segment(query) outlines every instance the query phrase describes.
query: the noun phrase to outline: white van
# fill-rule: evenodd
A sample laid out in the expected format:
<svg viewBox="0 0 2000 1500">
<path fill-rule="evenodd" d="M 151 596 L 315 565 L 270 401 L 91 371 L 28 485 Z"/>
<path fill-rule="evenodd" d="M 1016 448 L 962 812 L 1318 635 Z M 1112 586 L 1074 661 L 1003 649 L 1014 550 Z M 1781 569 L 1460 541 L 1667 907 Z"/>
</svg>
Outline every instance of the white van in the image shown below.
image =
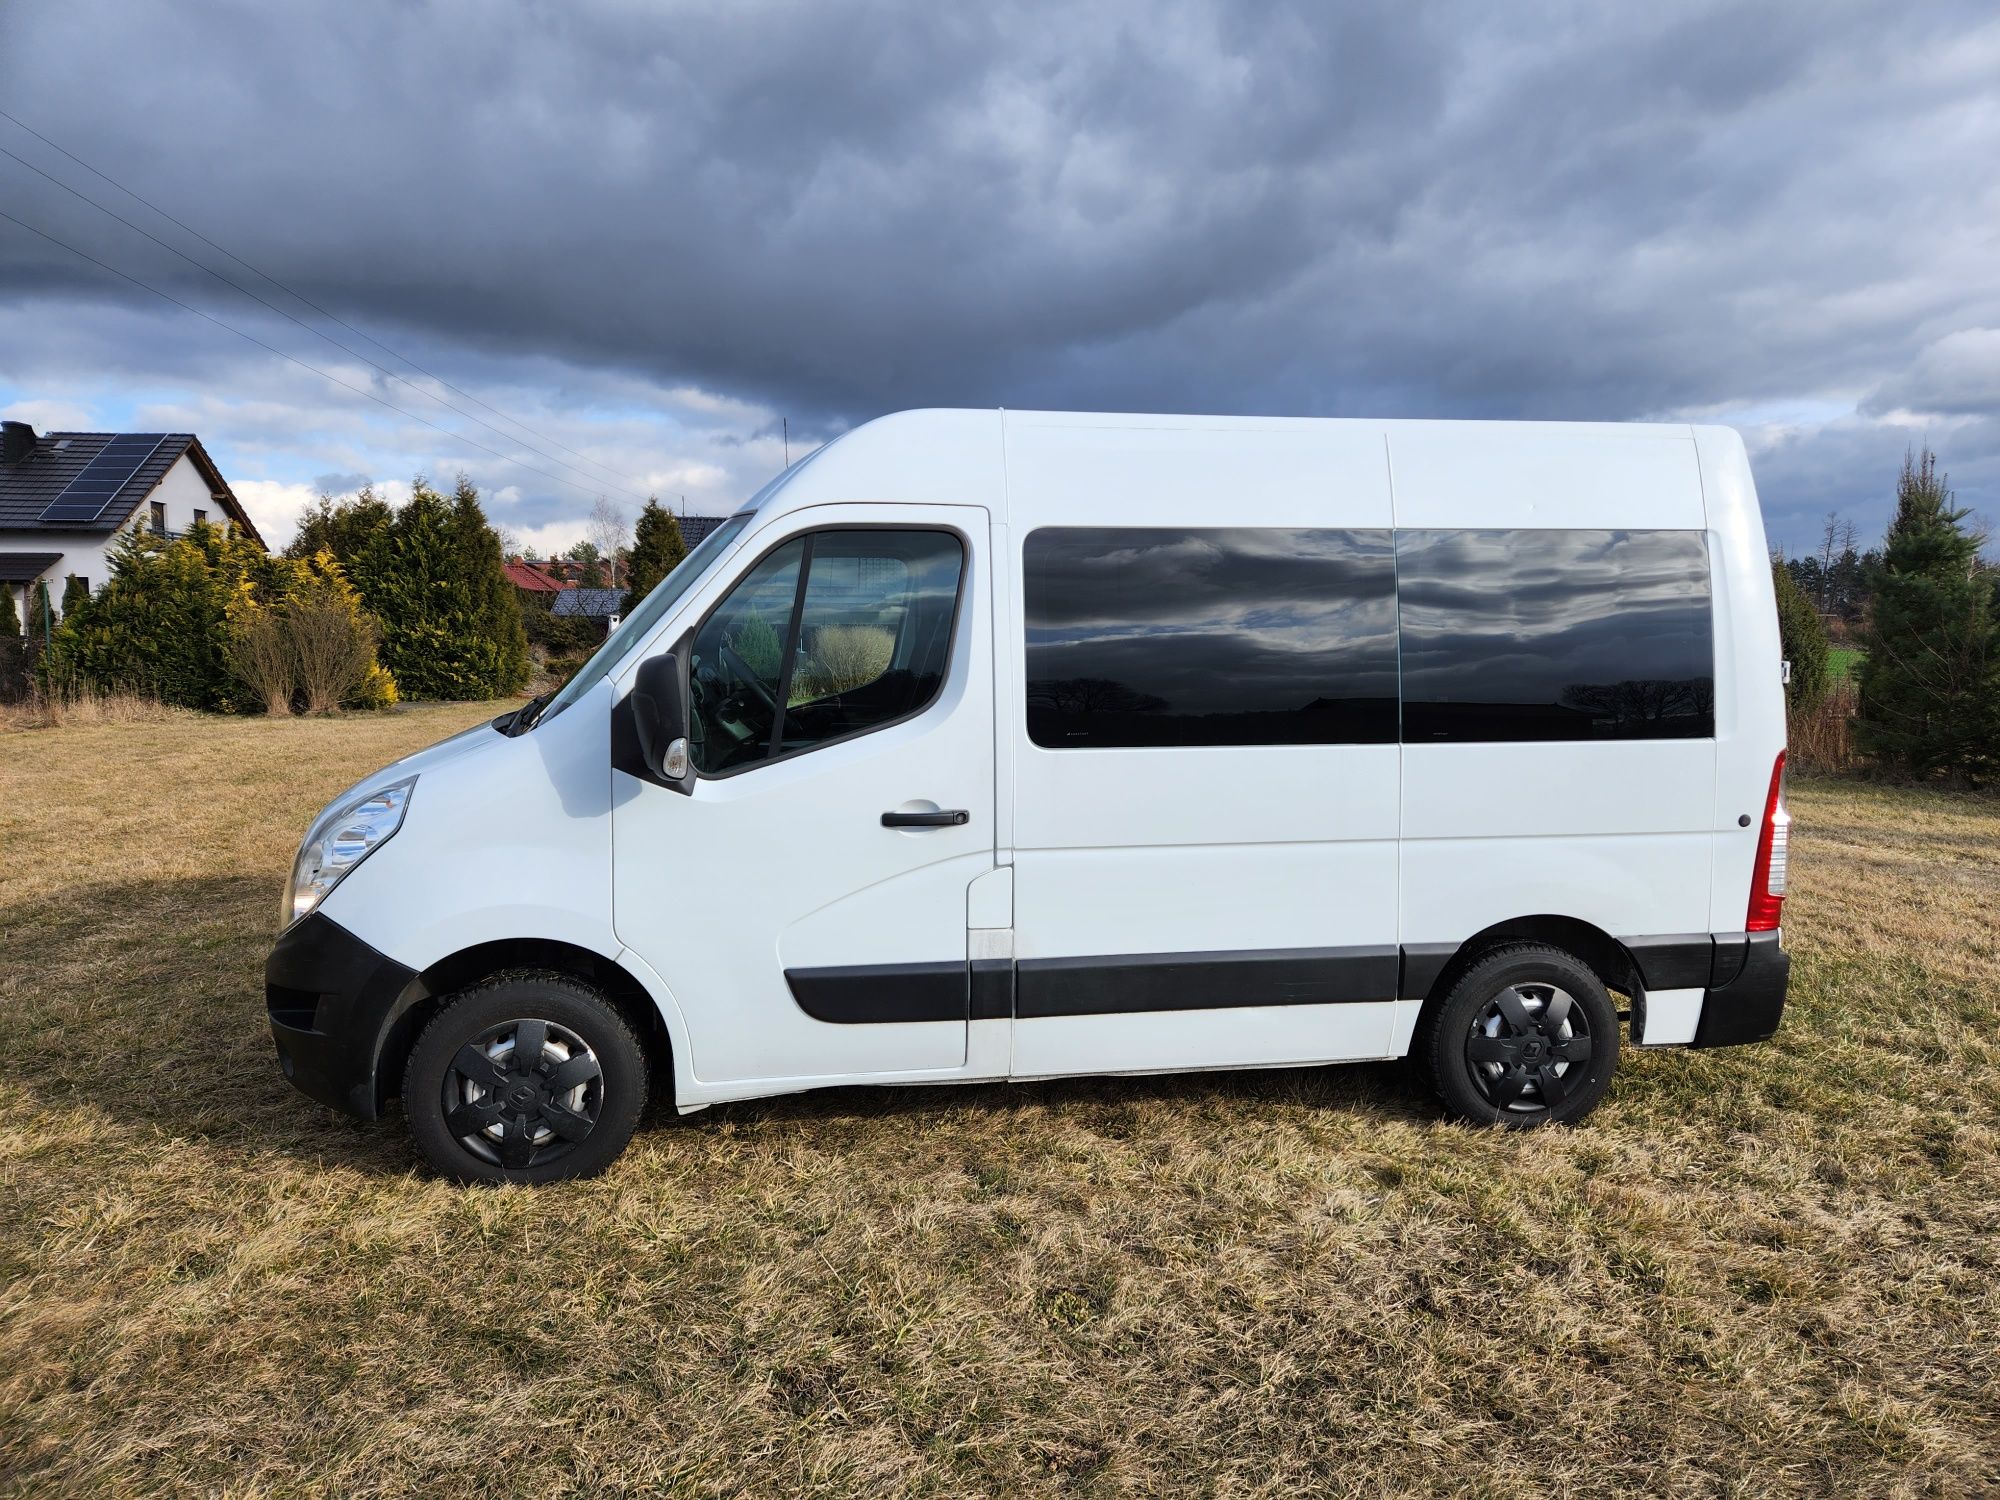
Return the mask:
<svg viewBox="0 0 2000 1500">
<path fill-rule="evenodd" d="M 1455 1115 L 1513 1127 L 1578 1119 L 1605 1094 L 1619 1049 L 1622 995 L 1634 1044 L 1712 1046 L 1766 1039 L 1778 1025 L 1789 972 L 1778 926 L 1787 864 L 1781 657 L 1763 528 L 1741 440 L 1724 428 L 914 411 L 871 422 L 795 465 L 695 549 L 560 692 L 366 777 L 316 820 L 299 853 L 266 983 L 282 1071 L 308 1095 L 371 1120 L 397 1095 L 425 1157 L 459 1179 L 540 1182 L 601 1170 L 625 1145 L 651 1092 L 680 1108 L 816 1088 L 1416 1059 Z"/>
</svg>

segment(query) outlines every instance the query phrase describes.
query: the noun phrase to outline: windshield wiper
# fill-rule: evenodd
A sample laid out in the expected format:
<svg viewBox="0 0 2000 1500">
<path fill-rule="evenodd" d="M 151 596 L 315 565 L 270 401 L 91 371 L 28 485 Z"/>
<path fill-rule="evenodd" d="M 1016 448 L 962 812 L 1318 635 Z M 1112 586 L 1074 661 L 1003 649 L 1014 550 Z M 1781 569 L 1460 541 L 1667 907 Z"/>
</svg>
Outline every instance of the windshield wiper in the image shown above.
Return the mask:
<svg viewBox="0 0 2000 1500">
<path fill-rule="evenodd" d="M 556 691 L 550 690 L 535 697 L 509 715 L 504 715 L 496 724 L 504 734 L 513 737 L 532 729 Z"/>
</svg>

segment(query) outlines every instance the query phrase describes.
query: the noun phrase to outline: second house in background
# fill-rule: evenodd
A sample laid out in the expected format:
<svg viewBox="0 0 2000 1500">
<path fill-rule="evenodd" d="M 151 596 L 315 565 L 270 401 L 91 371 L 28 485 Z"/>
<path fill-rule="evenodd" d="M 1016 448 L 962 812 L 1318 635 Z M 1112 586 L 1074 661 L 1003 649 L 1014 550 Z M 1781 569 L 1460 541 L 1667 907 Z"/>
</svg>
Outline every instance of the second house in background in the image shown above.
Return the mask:
<svg viewBox="0 0 2000 1500">
<path fill-rule="evenodd" d="M 198 438 L 191 433 L 37 433 L 27 423 L 9 421 L 0 425 L 0 586 L 12 591 L 20 619 L 26 620 L 36 582 L 47 582 L 52 613 L 59 613 L 66 580 L 75 576 L 94 592 L 110 576 L 109 556 L 122 535 L 143 529 L 162 536 L 179 535 L 198 521 L 232 527 L 261 544 L 261 537 Z"/>
</svg>

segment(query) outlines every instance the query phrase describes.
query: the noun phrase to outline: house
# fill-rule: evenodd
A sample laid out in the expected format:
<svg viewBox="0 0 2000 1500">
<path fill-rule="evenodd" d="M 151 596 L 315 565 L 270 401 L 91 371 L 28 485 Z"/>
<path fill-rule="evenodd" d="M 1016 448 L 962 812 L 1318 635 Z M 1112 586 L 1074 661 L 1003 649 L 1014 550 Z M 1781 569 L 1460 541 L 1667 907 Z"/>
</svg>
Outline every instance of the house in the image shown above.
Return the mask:
<svg viewBox="0 0 2000 1500">
<path fill-rule="evenodd" d="M 567 587 L 556 595 L 550 611 L 554 616 L 564 618 L 586 618 L 604 621 L 607 632 L 619 622 L 624 591 L 614 588 Z"/>
<path fill-rule="evenodd" d="M 549 575 L 543 565 L 524 561 L 507 561 L 503 569 L 508 581 L 522 597 L 522 603 L 535 603 L 547 608 L 564 586 Z"/>
<path fill-rule="evenodd" d="M 588 565 L 580 561 L 564 557 L 553 557 L 544 561 L 527 560 L 524 565 L 554 580 L 558 587 L 568 588 L 579 584 Z M 626 581 L 627 564 L 622 558 L 600 558 L 596 567 L 605 587 L 623 588 Z"/>
<path fill-rule="evenodd" d="M 36 582 L 47 581 L 52 612 L 57 612 L 67 579 L 78 576 L 94 591 L 109 577 L 109 556 L 121 536 L 141 528 L 169 538 L 183 533 L 198 520 L 231 527 L 263 546 L 261 536 L 195 434 L 36 432 L 27 422 L 0 422 L 0 585 L 12 591 L 19 616 L 26 623 Z"/>
</svg>

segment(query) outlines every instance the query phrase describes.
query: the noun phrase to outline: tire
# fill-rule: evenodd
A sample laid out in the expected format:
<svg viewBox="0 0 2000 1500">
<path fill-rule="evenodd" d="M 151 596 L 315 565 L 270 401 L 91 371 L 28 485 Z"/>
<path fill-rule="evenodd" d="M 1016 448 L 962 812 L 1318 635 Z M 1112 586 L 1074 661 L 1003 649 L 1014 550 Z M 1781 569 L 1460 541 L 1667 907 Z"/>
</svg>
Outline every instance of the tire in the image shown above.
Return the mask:
<svg viewBox="0 0 2000 1500">
<path fill-rule="evenodd" d="M 1518 1129 L 1575 1122 L 1588 1113 L 1607 1093 L 1620 1049 L 1617 1012 L 1599 976 L 1575 956 L 1547 944 L 1522 942 L 1495 949 L 1471 965 L 1427 1016 L 1414 1049 L 1428 1079 L 1451 1115 L 1469 1122 Z"/>
<path fill-rule="evenodd" d="M 402 1099 L 414 1141 L 427 1162 L 440 1175 L 463 1182 L 539 1184 L 590 1176 L 602 1171 L 625 1149 L 645 1106 L 649 1082 L 647 1058 L 631 1028 L 601 993 L 579 980 L 557 973 L 503 973 L 453 996 L 422 1031 L 405 1064 Z M 536 1048 L 533 1067 L 516 1067 L 514 1056 L 527 1045 Z"/>
</svg>

